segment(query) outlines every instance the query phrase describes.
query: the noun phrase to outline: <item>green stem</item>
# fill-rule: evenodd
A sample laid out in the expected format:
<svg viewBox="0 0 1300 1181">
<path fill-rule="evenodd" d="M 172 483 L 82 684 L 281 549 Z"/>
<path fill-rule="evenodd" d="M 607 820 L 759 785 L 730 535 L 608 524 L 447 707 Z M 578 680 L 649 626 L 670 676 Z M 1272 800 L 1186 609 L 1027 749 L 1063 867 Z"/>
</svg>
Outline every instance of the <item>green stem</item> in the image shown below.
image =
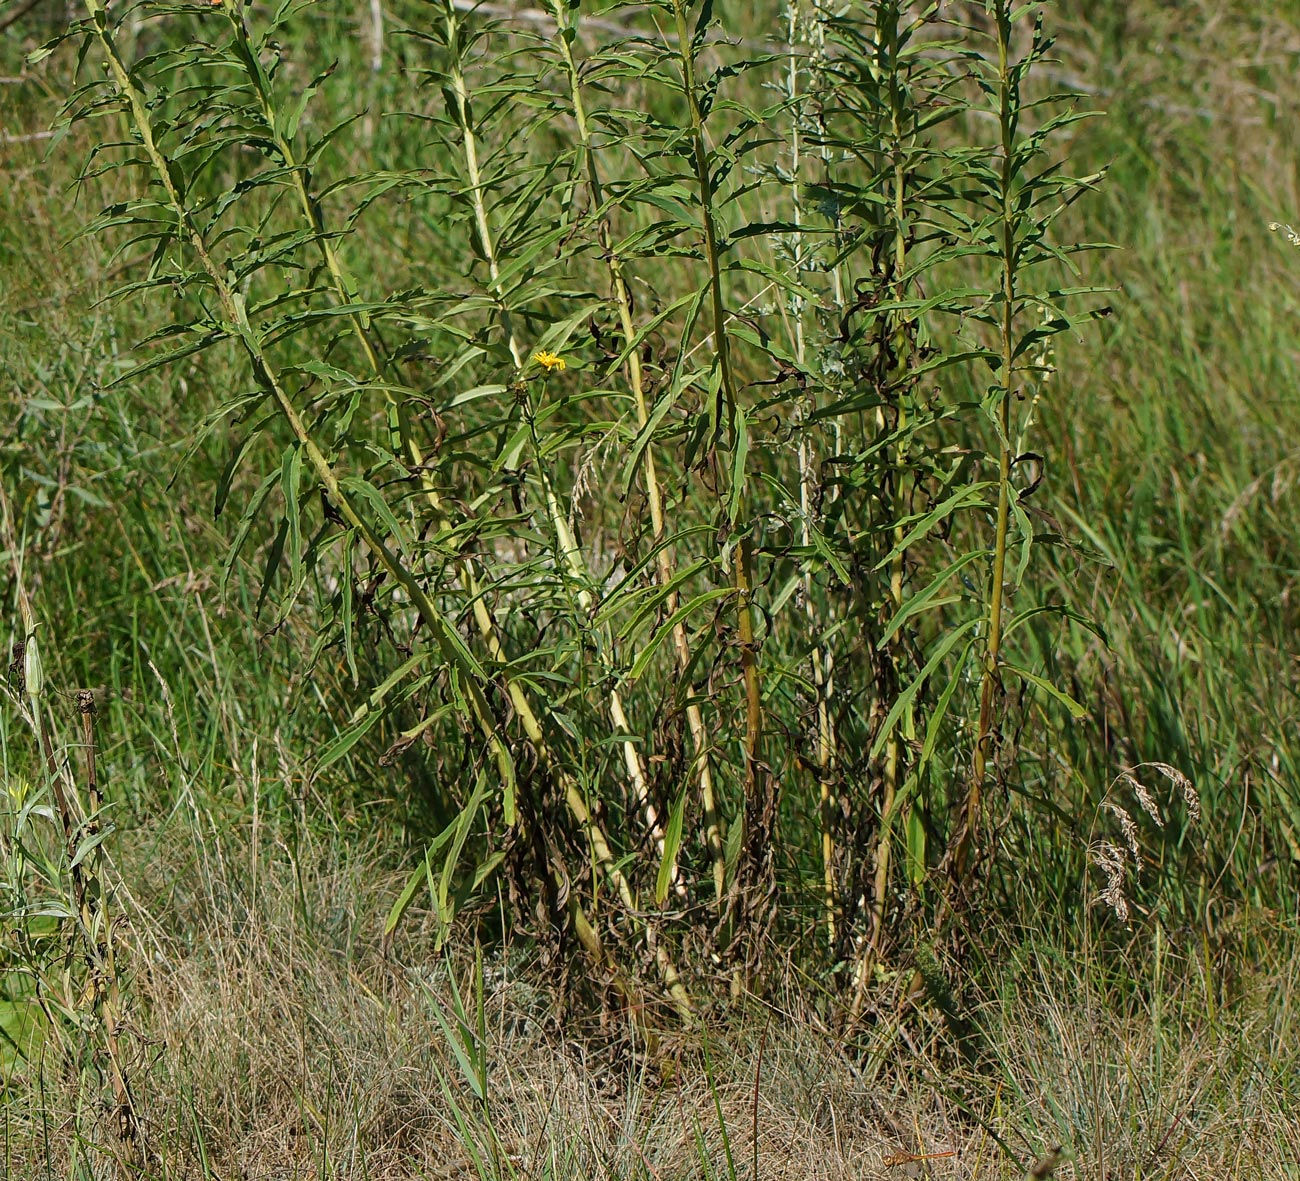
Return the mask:
<svg viewBox="0 0 1300 1181">
<path fill-rule="evenodd" d="M 609 216 L 603 213 L 599 220 L 600 244 L 607 260 L 627 358 L 627 372 L 639 431 L 647 425 L 649 414 L 640 354 L 633 346 L 636 336 L 632 300 L 623 261 L 617 252 Z M 710 741 L 700 707 L 692 701 L 685 710 L 695 752 L 693 772 L 699 782 L 706 842 L 712 862 L 715 904 L 722 907 L 725 887 L 725 855 L 709 756 Z M 604 192 L 583 98 L 580 73 L 571 49 L 577 31 L 563 0 L 552 0 L 552 10 L 557 22 L 557 41 L 567 68 L 575 119 L 586 171 L 590 206 L 593 210 L 604 209 Z M 663 543 L 666 533 L 663 499 L 652 447 L 643 450 L 642 469 L 654 540 L 658 547 L 657 568 L 661 585 L 672 584 L 674 561 L 670 548 Z M 691 655 L 684 622 L 674 624 L 672 636 L 678 667 L 684 671 L 690 666 Z M 678 597 L 674 590 L 665 599 L 665 613 L 671 617 L 677 609 Z M 676 881 L 676 864 L 670 872 Z"/>
<path fill-rule="evenodd" d="M 890 115 L 889 147 L 892 158 L 892 200 L 890 205 L 893 239 L 893 298 L 900 303 L 906 295 L 907 237 L 907 172 L 902 135 L 909 97 L 904 88 L 900 65 L 899 11 L 896 3 L 880 3 L 877 9 L 877 26 L 879 73 L 885 77 Z M 883 954 L 887 900 L 892 863 L 894 816 L 901 774 L 902 752 L 900 726 L 896 726 L 886 746 L 879 830 L 877 835 L 869 934 L 855 976 L 855 989 L 849 1017 L 857 1019 L 874 968 Z M 887 604 L 892 615 L 902 607 L 906 553 L 899 547 L 906 533 L 902 524 L 908 456 L 902 434 L 907 422 L 906 392 L 911 353 L 907 313 L 901 310 L 888 317 L 883 347 L 895 351 L 889 379 L 894 384 L 898 407 L 896 429 L 899 440 L 891 450 L 892 497 L 882 508 L 894 516 L 893 547 L 897 550 L 890 567 Z M 878 657 L 891 672 L 897 669 L 903 655 L 894 641 Z M 880 427 L 888 427 L 882 413 Z M 882 685 L 893 682 L 882 678 Z"/>
<path fill-rule="evenodd" d="M 1005 597 L 1005 570 L 1010 517 L 1011 411 L 1014 398 L 1014 323 L 1018 256 L 1016 238 L 1017 213 L 1013 203 L 1014 123 L 1013 95 L 1008 66 L 1011 15 L 1006 0 L 1000 0 L 996 17 L 998 30 L 1000 127 L 1002 136 L 1001 197 L 1001 294 L 1003 309 L 1000 327 L 999 483 L 985 653 L 980 696 L 980 706 L 970 781 L 949 868 L 950 880 L 958 888 L 969 870 L 971 851 L 980 820 L 983 791 L 994 744 L 996 703 L 1000 686 L 999 667 Z"/>
<path fill-rule="evenodd" d="M 835 734 L 830 710 L 831 688 L 831 656 L 820 643 L 814 643 L 808 658 L 816 702 L 816 738 L 814 758 L 819 796 L 818 812 L 821 842 L 823 906 L 828 948 L 834 953 L 837 937 L 837 902 L 834 871 L 835 849 L 834 823 L 835 803 L 831 782 L 835 761 Z M 800 0 L 787 0 L 787 35 L 790 48 L 787 64 L 787 96 L 792 106 L 789 192 L 795 226 L 803 225 L 804 216 L 802 185 L 803 147 L 801 121 L 808 95 L 800 89 L 800 58 L 797 48 L 800 31 Z M 811 430 L 805 429 L 800 436 L 798 453 L 801 520 L 801 543 L 811 553 L 813 504 L 815 480 Z M 801 370 L 805 367 L 807 347 L 803 297 L 793 296 L 791 300 L 795 360 Z M 811 566 L 805 566 L 802 577 L 805 615 L 811 635 L 816 633 L 817 618 Z M 796 278 L 801 278 L 807 268 L 800 232 L 790 236 L 789 242 Z M 808 395 L 810 408 L 816 409 L 816 395 L 810 389 Z"/>
<path fill-rule="evenodd" d="M 452 51 L 449 71 L 466 166 L 466 174 L 480 247 L 489 267 L 490 285 L 517 375 L 524 370 L 524 354 L 514 330 L 500 280 L 500 267 L 486 204 L 476 136 L 469 116 L 469 92 L 458 52 L 459 19 L 454 5 L 448 1 L 445 11 L 448 43 Z M 621 870 L 602 829 L 591 814 L 578 784 L 551 755 L 536 715 L 517 681 L 510 681 L 510 696 L 525 722 L 526 732 L 563 792 L 571 814 L 585 833 L 596 862 L 612 883 L 628 915 L 637 915 L 640 909 L 628 878 Z M 589 579 L 577 543 L 560 507 L 550 478 L 539 462 L 537 469 L 548 514 L 581 611 L 588 613 L 593 605 L 587 585 Z M 674 1006 L 684 1018 L 692 1018 L 693 1009 L 674 963 L 649 922 L 642 922 L 643 936 Z M 618 690 L 610 689 L 608 705 L 615 731 L 623 738 L 625 760 L 642 793 L 648 795 L 644 774 Z M 526 384 L 522 395 L 524 412 L 531 428 L 536 419 Z M 595 937 L 596 930 L 586 923 L 579 929 Z"/>
<path fill-rule="evenodd" d="M 462 649 L 454 632 L 407 567 L 399 561 L 376 530 L 362 518 L 342 488 L 333 467 L 312 438 L 248 320 L 242 296 L 231 287 L 209 253 L 205 241 L 173 179 L 168 160 L 154 139 L 152 119 L 145 97 L 137 87 L 119 53 L 109 29 L 103 0 L 84 0 L 118 91 L 126 99 L 148 160 L 177 217 L 182 237 L 189 243 L 214 288 L 230 333 L 239 339 L 261 384 L 272 396 L 325 492 L 346 522 L 356 530 L 386 573 L 405 591 L 446 661 L 461 674 L 472 712 L 494 756 L 507 793 L 507 811 L 513 813 L 513 760 L 500 736 L 479 682 L 479 672 Z"/>
<path fill-rule="evenodd" d="M 762 689 L 757 653 L 753 609 L 752 542 L 746 535 L 738 543 L 734 564 L 734 578 L 738 645 L 745 700 L 744 779 L 744 853 L 734 881 L 728 906 L 727 939 L 733 939 L 750 914 L 755 901 L 751 896 L 759 883 L 756 879 L 763 861 L 770 865 L 774 803 L 762 764 L 763 722 Z M 688 28 L 686 0 L 673 0 L 683 91 L 689 113 L 692 147 L 710 288 L 714 346 L 718 364 L 719 391 L 712 413 L 715 435 L 735 432 L 738 399 L 726 326 L 715 196 L 703 118 L 698 99 L 693 42 Z M 733 488 L 731 528 L 741 519 L 742 492 Z M 743 472 L 733 478 L 744 480 Z"/>
</svg>

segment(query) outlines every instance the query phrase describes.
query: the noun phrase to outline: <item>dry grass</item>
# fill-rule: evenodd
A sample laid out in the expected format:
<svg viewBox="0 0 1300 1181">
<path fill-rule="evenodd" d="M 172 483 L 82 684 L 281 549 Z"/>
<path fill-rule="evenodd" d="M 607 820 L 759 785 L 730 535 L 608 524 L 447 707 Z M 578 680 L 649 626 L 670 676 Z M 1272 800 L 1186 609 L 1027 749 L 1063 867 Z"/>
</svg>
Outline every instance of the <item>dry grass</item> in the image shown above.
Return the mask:
<svg viewBox="0 0 1300 1181">
<path fill-rule="evenodd" d="M 1209 977 L 1141 937 L 1131 950 L 1096 963 L 1026 944 L 1007 953 L 994 992 L 969 1007 L 984 1037 L 974 1059 L 957 1057 L 921 1013 L 901 1029 L 882 1024 L 859 1035 L 848 1049 L 793 992 L 767 1016 L 760 1008 L 703 1031 L 665 1033 L 651 1053 L 617 1015 L 585 1022 L 555 1010 L 553 982 L 507 951 L 484 965 L 491 1094 L 486 1114 L 467 1089 L 434 1010 L 451 1011 L 445 966 L 413 925 L 388 958 L 381 952 L 377 920 L 401 879 L 375 872 L 379 849 L 272 846 L 255 865 L 246 839 L 229 835 L 217 846 L 169 839 L 152 861 L 134 934 L 135 1086 L 160 1178 L 355 1179 L 520 1177 L 730 1180 L 752 1176 L 753 1128 L 757 1116 L 759 1178 L 1014 1177 L 1061 1142 L 1071 1151 L 1057 1172 L 1062 1178 L 1289 1176 L 1300 1149 L 1293 1113 L 1300 1040 L 1291 1003 L 1300 965 L 1294 957 L 1250 978 Z M 50 1055 L 40 1079 L 30 1070 L 11 1079 L 5 1116 L 8 1177 L 113 1176 L 85 1081 L 61 1075 Z M 1126 975 L 1136 963 L 1148 965 L 1141 982 Z M 88 1172 L 73 1163 L 81 1156 L 101 1163 Z"/>
</svg>

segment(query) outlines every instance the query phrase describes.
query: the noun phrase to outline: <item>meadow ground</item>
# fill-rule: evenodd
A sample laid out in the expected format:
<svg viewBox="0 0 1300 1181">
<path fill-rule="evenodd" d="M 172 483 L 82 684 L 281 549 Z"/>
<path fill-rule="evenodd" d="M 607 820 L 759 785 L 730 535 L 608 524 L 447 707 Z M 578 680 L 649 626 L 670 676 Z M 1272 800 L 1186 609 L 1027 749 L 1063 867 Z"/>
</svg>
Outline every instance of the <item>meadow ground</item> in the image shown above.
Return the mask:
<svg viewBox="0 0 1300 1181">
<path fill-rule="evenodd" d="M 105 792 L 117 827 L 104 846 L 120 893 L 125 1058 L 150 1153 L 145 1176 L 219 1179 L 459 1177 L 705 1178 L 1018 1177 L 1062 1148 L 1055 1175 L 1093 1179 L 1300 1177 L 1300 1023 L 1295 1010 L 1300 849 L 1296 501 L 1300 467 L 1300 251 L 1270 223 L 1300 223 L 1298 8 L 1210 3 L 1052 6 L 1061 76 L 1107 115 L 1074 128 L 1069 151 L 1081 170 L 1110 165 L 1105 185 L 1075 208 L 1072 233 L 1118 246 L 1090 258 L 1088 279 L 1112 289 L 1113 317 L 1056 345 L 1060 396 L 1042 411 L 1051 509 L 1090 552 L 1088 564 L 1052 570 L 1064 599 L 1100 622 L 1109 641 L 1087 684 L 1098 746 L 1114 740 L 1131 762 L 1160 758 L 1193 774 L 1216 856 L 1194 864 L 1171 911 L 1139 905 L 1119 932 L 1100 911 L 1056 907 L 1057 887 L 1026 876 L 1022 908 L 993 918 L 973 937 L 956 1038 L 949 1013 L 879 1011 L 849 1030 L 827 1019 L 826 997 L 790 963 L 768 993 L 647 1041 L 619 1009 L 573 1017 L 559 969 L 522 940 L 484 953 L 481 1031 L 474 1029 L 473 949 L 461 939 L 448 959 L 431 952 L 437 922 L 418 899 L 390 944 L 381 933 L 429 826 L 380 746 L 338 766 L 337 782 L 312 776 L 316 754 L 339 735 L 342 678 L 324 682 L 311 659 L 316 631 L 305 607 L 269 634 L 251 560 L 220 574 L 233 522 L 211 512 L 225 457 L 217 445 L 186 455 L 191 436 L 231 379 L 213 359 L 110 386 L 132 363 L 139 309 L 103 298 L 140 260 L 78 230 L 126 184 L 112 171 L 81 191 L 72 184 L 93 143 L 86 126 L 50 137 L 73 67 L 66 52 L 29 67 L 23 56 L 57 28 L 47 12 L 0 6 L 0 358 L 4 476 L 35 530 L 23 539 L 26 583 L 43 624 L 45 672 L 54 691 L 95 690 Z M 31 1006 L 5 959 L 1 1171 L 13 1179 L 112 1177 L 118 1170 L 98 1065 L 70 1061 L 25 1024 Z M 21 724 L 6 713 L 0 733 L 10 798 L 26 772 Z M 330 51 L 354 68 L 360 34 L 345 23 Z M 396 244 L 375 242 L 372 267 L 393 267 Z M 16 587 L 6 578 L 5 611 L 17 620 Z"/>
</svg>

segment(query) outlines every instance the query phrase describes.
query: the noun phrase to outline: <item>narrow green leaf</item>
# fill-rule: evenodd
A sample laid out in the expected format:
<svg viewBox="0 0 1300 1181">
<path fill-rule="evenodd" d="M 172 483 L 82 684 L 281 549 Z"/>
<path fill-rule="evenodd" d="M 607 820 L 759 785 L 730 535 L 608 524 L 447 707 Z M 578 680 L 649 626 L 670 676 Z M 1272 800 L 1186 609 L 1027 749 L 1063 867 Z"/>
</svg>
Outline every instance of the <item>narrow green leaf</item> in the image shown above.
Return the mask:
<svg viewBox="0 0 1300 1181">
<path fill-rule="evenodd" d="M 422 862 L 409 877 L 390 910 L 384 924 L 382 936 L 385 943 L 390 940 L 412 903 L 419 888 L 427 879 L 433 849 L 431 845 Z"/>
<path fill-rule="evenodd" d="M 346 665 L 354 687 L 359 681 L 355 649 L 353 602 L 355 577 L 354 573 L 355 549 L 358 538 L 358 530 L 350 527 L 344 535 L 340 573 L 341 619 L 342 636 Z"/>
<path fill-rule="evenodd" d="M 281 488 L 284 501 L 288 533 L 290 573 L 290 584 L 295 587 L 299 584 L 302 573 L 303 549 L 300 515 L 299 493 L 302 471 L 302 453 L 298 443 L 294 442 L 285 451 L 282 462 L 281 477 Z"/>
<path fill-rule="evenodd" d="M 877 643 L 882 645 L 888 642 L 899 628 L 914 615 L 930 606 L 936 606 L 941 602 L 950 602 L 954 599 L 935 600 L 936 593 L 958 572 L 978 559 L 987 556 L 987 550 L 970 551 L 946 567 L 923 589 L 914 595 L 898 609 L 885 626 Z"/>
<path fill-rule="evenodd" d="M 1008 662 L 1002 662 L 999 667 L 1005 669 L 1041 690 L 1066 708 L 1074 719 L 1079 720 L 1087 715 L 1088 709 L 1045 678 Z"/>
<path fill-rule="evenodd" d="M 487 792 L 488 781 L 485 773 L 481 772 L 476 776 L 474 787 L 468 800 L 453 823 L 454 835 L 442 867 L 438 884 L 439 913 L 444 932 L 452 917 L 448 911 L 448 895 L 460 855 Z"/>
<path fill-rule="evenodd" d="M 407 550 L 401 527 L 384 497 L 374 485 L 361 477 L 349 476 L 338 480 L 344 491 L 358 497 L 368 504 L 383 525 L 394 545 L 404 554 Z"/>
<path fill-rule="evenodd" d="M 684 783 L 671 810 L 664 836 L 663 848 L 655 886 L 655 902 L 657 906 L 663 906 L 668 894 L 681 843 L 687 787 Z"/>
<path fill-rule="evenodd" d="M 928 719 L 921 752 L 917 766 L 917 776 L 919 780 L 932 759 L 942 728 L 942 724 L 954 695 L 963 678 L 974 644 L 972 639 L 955 663 L 951 673 Z"/>
<path fill-rule="evenodd" d="M 869 760 L 875 760 L 883 749 L 900 717 L 912 702 L 923 685 L 938 667 L 944 658 L 966 633 L 976 626 L 979 621 L 973 618 L 947 634 L 937 646 L 927 662 L 920 671 L 898 696 L 877 733 L 868 756 Z"/>
<path fill-rule="evenodd" d="M 984 504 L 983 493 L 991 487 L 996 487 L 996 481 L 982 481 L 962 488 L 925 514 L 919 517 L 905 535 L 873 569 L 878 571 L 884 568 L 933 529 L 957 511 L 975 504 Z"/>
<path fill-rule="evenodd" d="M 627 682 L 633 682 L 643 673 L 660 645 L 668 637 L 679 622 L 683 622 L 703 606 L 709 603 L 728 596 L 734 593 L 734 587 L 713 588 L 694 597 L 686 603 L 682 605 L 654 632 L 644 648 L 638 655 L 627 675 Z"/>
<path fill-rule="evenodd" d="M 727 519 L 733 528 L 737 525 L 746 481 L 746 467 L 749 449 L 749 434 L 746 416 L 742 407 L 735 407 L 735 439 L 731 458 L 730 479 L 727 496 Z"/>
<path fill-rule="evenodd" d="M 115 826 L 111 823 L 106 823 L 99 830 L 82 839 L 79 843 L 69 865 L 70 869 L 78 866 L 115 831 Z"/>
</svg>

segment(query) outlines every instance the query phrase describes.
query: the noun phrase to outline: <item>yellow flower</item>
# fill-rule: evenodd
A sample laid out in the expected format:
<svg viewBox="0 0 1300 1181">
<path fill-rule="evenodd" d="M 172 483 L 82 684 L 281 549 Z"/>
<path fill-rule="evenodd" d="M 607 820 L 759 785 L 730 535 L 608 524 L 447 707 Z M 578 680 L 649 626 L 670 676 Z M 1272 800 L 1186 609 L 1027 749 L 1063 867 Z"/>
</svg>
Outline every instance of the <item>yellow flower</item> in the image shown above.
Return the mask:
<svg viewBox="0 0 1300 1181">
<path fill-rule="evenodd" d="M 534 353 L 533 360 L 547 371 L 556 371 L 563 372 L 566 368 L 566 361 L 557 354 L 545 350 L 541 350 Z"/>
</svg>

